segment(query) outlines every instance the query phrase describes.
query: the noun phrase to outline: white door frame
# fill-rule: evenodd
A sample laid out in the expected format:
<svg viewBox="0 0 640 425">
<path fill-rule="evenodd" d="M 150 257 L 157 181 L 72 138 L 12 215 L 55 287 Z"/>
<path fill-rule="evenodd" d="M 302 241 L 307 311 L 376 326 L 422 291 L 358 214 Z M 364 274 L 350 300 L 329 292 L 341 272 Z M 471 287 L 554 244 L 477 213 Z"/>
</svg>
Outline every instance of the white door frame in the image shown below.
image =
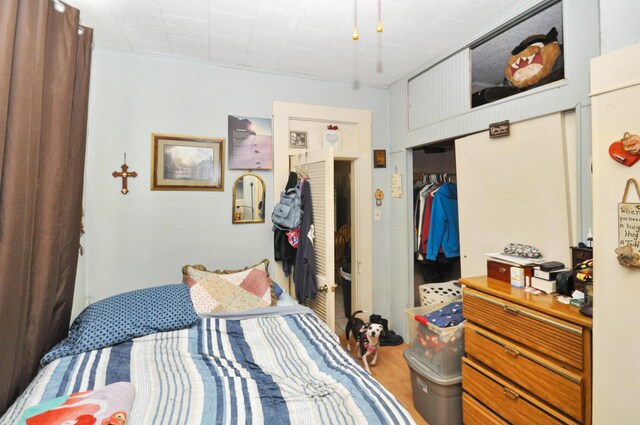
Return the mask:
<svg viewBox="0 0 640 425">
<path fill-rule="evenodd" d="M 348 136 L 342 140 L 342 149 L 334 151 L 334 159 L 352 161 L 353 197 L 355 201 L 352 210 L 352 285 L 356 288 L 352 302 L 352 310 L 360 309 L 372 312 L 373 249 L 372 244 L 372 161 L 371 111 L 326 106 L 273 101 L 273 111 L 274 141 L 273 146 L 274 156 L 273 201 L 275 205 L 279 200 L 279 194 L 286 184 L 289 171 L 289 156 L 304 153 L 305 149 L 289 148 L 289 131 L 308 131 L 307 144 L 309 150 L 323 148 L 321 129 L 330 124 L 341 126 L 350 130 L 343 133 Z M 276 282 L 287 282 L 280 262 L 274 264 L 274 277 Z"/>
</svg>

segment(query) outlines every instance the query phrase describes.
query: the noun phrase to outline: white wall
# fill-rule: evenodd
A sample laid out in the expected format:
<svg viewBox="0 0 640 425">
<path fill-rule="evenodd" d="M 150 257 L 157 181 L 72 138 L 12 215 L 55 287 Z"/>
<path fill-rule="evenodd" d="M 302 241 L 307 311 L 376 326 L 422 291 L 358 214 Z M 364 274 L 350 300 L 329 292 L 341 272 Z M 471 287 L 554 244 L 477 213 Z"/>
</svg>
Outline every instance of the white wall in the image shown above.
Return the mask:
<svg viewBox="0 0 640 425">
<path fill-rule="evenodd" d="M 611 143 L 621 138 L 624 132 L 640 134 L 640 43 L 594 59 L 592 63 L 593 159 L 594 193 L 594 269 L 593 412 L 594 424 L 640 424 L 640 368 L 637 363 L 640 353 L 640 332 L 637 326 L 638 301 L 640 297 L 640 269 L 629 269 L 619 265 L 614 251 L 618 245 L 617 212 L 619 203 L 622 199 L 627 179 L 631 178 L 640 179 L 639 164 L 629 168 L 616 162 L 609 157 L 608 150 Z M 640 202 L 632 184 L 626 202 Z"/>
<path fill-rule="evenodd" d="M 601 50 L 603 54 L 619 49 L 626 46 L 640 42 L 640 2 L 636 0 L 600 0 Z"/>
<path fill-rule="evenodd" d="M 214 66 L 207 63 L 99 49 L 95 49 L 93 55 L 85 193 L 86 224 L 84 270 L 78 280 L 89 302 L 132 289 L 181 281 L 181 266 L 188 263 L 202 263 L 213 268 L 237 268 L 256 263 L 263 258 L 273 259 L 271 223 L 231 225 L 232 184 L 242 170 L 225 170 L 224 192 L 150 191 L 151 137 L 152 132 L 227 138 L 227 115 L 272 117 L 272 101 L 278 100 L 372 110 L 373 116 L 373 148 L 387 149 L 388 135 L 388 89 L 362 86 L 355 90 L 351 84 L 290 77 Z M 384 252 L 374 251 L 374 293 L 387 294 L 389 269 Z M 120 169 L 125 151 L 130 171 L 138 171 L 138 177 L 129 179 L 129 195 L 120 194 L 120 181 L 110 174 Z M 260 171 L 267 186 L 267 218 L 271 213 L 274 188 L 272 171 Z M 374 244 L 388 245 L 386 234 L 374 232 Z M 376 187 L 387 181 L 385 172 L 372 176 Z"/>
</svg>

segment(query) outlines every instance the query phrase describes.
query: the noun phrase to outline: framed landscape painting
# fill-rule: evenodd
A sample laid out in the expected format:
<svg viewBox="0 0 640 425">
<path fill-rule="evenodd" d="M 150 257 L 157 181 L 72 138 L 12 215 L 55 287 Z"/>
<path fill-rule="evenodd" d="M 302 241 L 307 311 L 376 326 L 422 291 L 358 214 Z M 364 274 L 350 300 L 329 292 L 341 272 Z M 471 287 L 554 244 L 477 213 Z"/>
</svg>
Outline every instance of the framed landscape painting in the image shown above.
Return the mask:
<svg viewBox="0 0 640 425">
<path fill-rule="evenodd" d="M 224 190 L 224 138 L 213 138 L 173 135 L 158 134 L 153 133 L 152 138 L 152 157 L 151 190 L 203 190 L 220 191 Z"/>
</svg>

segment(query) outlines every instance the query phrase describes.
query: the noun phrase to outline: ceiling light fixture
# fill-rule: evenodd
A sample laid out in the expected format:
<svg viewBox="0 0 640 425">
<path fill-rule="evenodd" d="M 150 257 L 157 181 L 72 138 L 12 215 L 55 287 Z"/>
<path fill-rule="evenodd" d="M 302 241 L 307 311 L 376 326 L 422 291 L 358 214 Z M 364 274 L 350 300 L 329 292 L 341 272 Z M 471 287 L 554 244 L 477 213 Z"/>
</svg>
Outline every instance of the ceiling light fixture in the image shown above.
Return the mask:
<svg viewBox="0 0 640 425">
<path fill-rule="evenodd" d="M 357 0 L 354 0 L 354 28 L 352 36 L 352 38 L 354 41 L 359 39 L 359 35 L 357 25 Z M 381 18 L 381 0 L 378 0 L 378 20 L 376 30 L 378 33 L 382 33 L 383 31 L 382 23 Z"/>
</svg>

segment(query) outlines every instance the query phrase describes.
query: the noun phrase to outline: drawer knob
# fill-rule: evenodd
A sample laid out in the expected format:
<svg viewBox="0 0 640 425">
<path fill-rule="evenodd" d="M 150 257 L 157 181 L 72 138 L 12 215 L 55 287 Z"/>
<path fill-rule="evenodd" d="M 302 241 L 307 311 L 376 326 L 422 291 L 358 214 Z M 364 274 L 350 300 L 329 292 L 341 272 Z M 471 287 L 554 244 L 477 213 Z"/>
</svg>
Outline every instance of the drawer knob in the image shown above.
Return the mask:
<svg viewBox="0 0 640 425">
<path fill-rule="evenodd" d="M 504 395 L 513 401 L 515 401 L 519 398 L 519 394 L 518 394 L 512 390 L 506 387 L 503 388 L 504 392 Z"/>
<path fill-rule="evenodd" d="M 500 273 L 506 273 L 506 268 L 504 267 L 500 267 L 499 270 Z"/>
<path fill-rule="evenodd" d="M 508 313 L 513 315 L 517 315 L 519 311 L 518 310 L 518 309 L 505 305 L 504 307 L 504 311 Z"/>
<path fill-rule="evenodd" d="M 520 354 L 520 352 L 516 349 L 508 346 L 504 346 L 504 349 L 507 354 L 509 354 L 514 357 L 518 357 Z"/>
</svg>

